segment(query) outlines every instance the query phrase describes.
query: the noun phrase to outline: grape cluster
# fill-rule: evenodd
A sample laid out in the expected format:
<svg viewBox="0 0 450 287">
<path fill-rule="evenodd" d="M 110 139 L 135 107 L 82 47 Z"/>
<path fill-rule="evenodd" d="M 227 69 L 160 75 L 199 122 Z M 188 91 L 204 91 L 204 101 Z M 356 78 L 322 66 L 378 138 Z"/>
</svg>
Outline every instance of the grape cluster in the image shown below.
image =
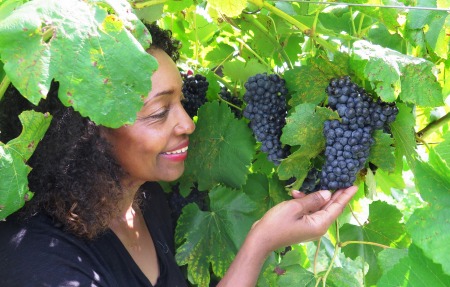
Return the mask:
<svg viewBox="0 0 450 287">
<path fill-rule="evenodd" d="M 265 74 L 258 74 L 249 78 L 245 84 L 246 92 L 244 95 L 244 100 L 247 104 L 243 112 L 244 117 L 250 120 L 250 126 L 256 138 L 261 144 L 261 151 L 266 152 L 269 160 L 278 165 L 281 159 L 287 157 L 289 151 L 287 146 L 283 147 L 280 140 L 282 129 L 286 123 L 285 119 L 287 114 L 286 97 L 288 92 L 285 86 L 285 80 L 274 74 L 269 75 Z"/>
<path fill-rule="evenodd" d="M 221 89 L 219 93 L 220 98 L 231 104 L 230 107 L 236 118 L 240 119 L 241 117 L 242 119 L 242 110 L 237 108 L 243 107 L 242 106 L 243 102 L 240 98 L 236 96 L 232 96 L 229 90 L 225 87 L 221 87 Z"/>
<path fill-rule="evenodd" d="M 182 92 L 185 98 L 181 101 L 184 108 L 190 117 L 193 118 L 197 113 L 198 108 L 202 106 L 206 101 L 206 95 L 208 88 L 209 84 L 206 78 L 200 74 L 193 75 L 187 74 L 182 74 L 183 83 Z"/>
<path fill-rule="evenodd" d="M 320 184 L 320 172 L 319 170 L 315 168 L 311 168 L 308 173 L 301 186 L 300 190 L 307 194 L 311 193 L 315 191 L 319 190 Z"/>
<path fill-rule="evenodd" d="M 398 110 L 394 103 L 386 103 L 379 100 L 375 101 L 365 90 L 352 83 L 349 75 L 338 79 L 332 79 L 326 90 L 328 97 L 328 104 L 330 108 L 338 112 L 341 120 L 329 120 L 325 121 L 323 131 L 326 139 L 325 158 L 325 162 L 322 168 L 320 176 L 320 188 L 334 190 L 351 186 L 356 179 L 356 175 L 364 166 L 369 155 L 370 148 L 374 141 L 372 134 L 375 129 L 386 129 L 389 124 L 395 120 Z"/>
</svg>

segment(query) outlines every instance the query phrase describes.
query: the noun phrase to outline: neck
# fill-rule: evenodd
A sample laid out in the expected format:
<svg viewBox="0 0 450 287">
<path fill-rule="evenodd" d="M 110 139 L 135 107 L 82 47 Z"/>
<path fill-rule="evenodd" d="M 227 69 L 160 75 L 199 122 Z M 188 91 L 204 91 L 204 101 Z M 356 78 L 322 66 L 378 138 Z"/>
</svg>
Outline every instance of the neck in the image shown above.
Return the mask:
<svg viewBox="0 0 450 287">
<path fill-rule="evenodd" d="M 124 196 L 122 200 L 118 205 L 118 210 L 116 214 L 116 218 L 115 223 L 124 222 L 128 225 L 132 222 L 136 215 L 135 205 L 134 204 L 137 192 L 139 191 L 140 185 L 130 183 L 123 180 L 122 185 L 124 189 Z"/>
</svg>

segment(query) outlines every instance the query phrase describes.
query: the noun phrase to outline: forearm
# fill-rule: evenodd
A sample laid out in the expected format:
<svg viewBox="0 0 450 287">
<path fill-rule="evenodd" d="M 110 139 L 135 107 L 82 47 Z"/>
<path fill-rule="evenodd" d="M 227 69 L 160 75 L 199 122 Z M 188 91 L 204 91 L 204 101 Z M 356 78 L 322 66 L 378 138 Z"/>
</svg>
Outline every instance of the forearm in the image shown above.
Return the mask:
<svg viewBox="0 0 450 287">
<path fill-rule="evenodd" d="M 219 282 L 218 287 L 255 287 L 263 265 L 268 255 L 268 253 L 261 250 L 257 245 L 257 243 L 248 236 L 246 239 L 222 280 Z"/>
</svg>

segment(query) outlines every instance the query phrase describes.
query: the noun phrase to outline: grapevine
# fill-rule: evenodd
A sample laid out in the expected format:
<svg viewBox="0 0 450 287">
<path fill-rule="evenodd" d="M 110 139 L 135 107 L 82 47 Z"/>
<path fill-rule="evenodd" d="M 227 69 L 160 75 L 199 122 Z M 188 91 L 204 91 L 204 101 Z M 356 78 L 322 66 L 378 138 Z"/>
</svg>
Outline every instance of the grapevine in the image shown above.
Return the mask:
<svg viewBox="0 0 450 287">
<path fill-rule="evenodd" d="M 335 190 L 351 186 L 355 181 L 358 172 L 364 167 L 370 152 L 370 148 L 374 143 L 373 135 L 374 130 L 379 129 L 389 130 L 388 125 L 395 120 L 398 110 L 394 104 L 382 102 L 380 100 L 374 101 L 372 97 L 362 88 L 352 82 L 349 76 L 345 76 L 338 79 L 332 79 L 326 90 L 328 97 L 328 106 L 333 110 L 337 111 L 342 120 L 325 120 L 323 132 L 326 139 L 325 158 L 325 163 L 322 167 L 320 177 L 321 189 L 326 189 Z"/>
<path fill-rule="evenodd" d="M 206 95 L 208 88 L 209 84 L 205 77 L 200 74 L 192 75 L 188 74 L 182 74 L 183 82 L 182 92 L 184 96 L 182 103 L 183 106 L 190 117 L 193 118 L 197 113 L 198 108 L 202 106 L 206 101 Z"/>
<path fill-rule="evenodd" d="M 250 126 L 256 138 L 261 144 L 261 151 L 266 152 L 269 160 L 278 165 L 282 159 L 288 155 L 289 151 L 287 146 L 283 147 L 280 140 L 282 129 L 286 123 L 285 117 L 287 113 L 286 96 L 289 93 L 285 86 L 285 80 L 275 74 L 268 75 L 266 74 L 258 74 L 249 78 L 245 84 L 246 92 L 244 95 L 244 100 L 247 104 L 243 113 L 244 117 L 250 120 Z"/>
</svg>

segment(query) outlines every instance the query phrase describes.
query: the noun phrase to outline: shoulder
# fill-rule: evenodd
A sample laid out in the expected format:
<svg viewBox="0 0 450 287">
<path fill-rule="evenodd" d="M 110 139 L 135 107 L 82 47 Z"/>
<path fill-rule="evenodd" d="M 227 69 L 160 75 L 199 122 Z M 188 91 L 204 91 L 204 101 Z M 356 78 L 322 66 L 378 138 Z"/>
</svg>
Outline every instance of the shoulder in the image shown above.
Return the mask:
<svg viewBox="0 0 450 287">
<path fill-rule="evenodd" d="M 48 217 L 43 215 L 38 215 L 25 222 L 20 221 L 14 216 L 9 217 L 6 221 L 0 222 L 0 279 L 8 286 L 105 286 L 101 274 L 102 270 L 97 270 L 98 263 L 86 243 L 81 239 L 64 231 Z"/>
</svg>

